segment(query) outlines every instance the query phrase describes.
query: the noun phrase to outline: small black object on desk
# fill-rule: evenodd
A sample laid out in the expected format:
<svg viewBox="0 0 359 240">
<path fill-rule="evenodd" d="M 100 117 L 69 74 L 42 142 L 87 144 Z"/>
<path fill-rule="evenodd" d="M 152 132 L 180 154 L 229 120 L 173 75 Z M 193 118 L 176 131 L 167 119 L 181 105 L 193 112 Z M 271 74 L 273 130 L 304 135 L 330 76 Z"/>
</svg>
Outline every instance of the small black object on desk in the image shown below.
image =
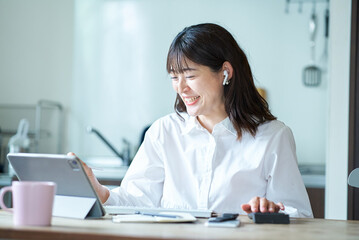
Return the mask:
<svg viewBox="0 0 359 240">
<path fill-rule="evenodd" d="M 280 213 L 272 213 L 268 212 L 264 213 L 260 212 L 255 212 L 257 213 L 250 213 L 249 212 L 248 217 L 253 220 L 254 223 L 262 223 L 281 224 L 288 224 L 290 223 L 289 216 L 288 214 Z"/>
<path fill-rule="evenodd" d="M 234 220 L 237 218 L 239 214 L 225 213 L 223 215 L 219 217 L 210 218 L 209 217 L 208 222 L 222 222 Z"/>
</svg>

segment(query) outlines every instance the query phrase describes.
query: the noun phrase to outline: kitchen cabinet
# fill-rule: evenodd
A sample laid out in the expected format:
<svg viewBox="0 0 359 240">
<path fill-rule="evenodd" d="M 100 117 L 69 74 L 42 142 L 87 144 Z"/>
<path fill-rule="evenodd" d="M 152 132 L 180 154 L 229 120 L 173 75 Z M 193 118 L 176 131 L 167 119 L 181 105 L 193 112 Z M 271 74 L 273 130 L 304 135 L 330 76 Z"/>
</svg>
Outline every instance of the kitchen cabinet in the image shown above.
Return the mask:
<svg viewBox="0 0 359 240">
<path fill-rule="evenodd" d="M 7 174 L 0 174 L 0 189 L 6 186 L 10 186 L 14 178 L 10 176 Z M 11 193 L 6 193 L 4 197 L 4 202 L 6 206 L 11 207 L 12 198 L 11 197 Z M 1 210 L 1 206 L 0 208 Z"/>
<path fill-rule="evenodd" d="M 316 218 L 324 218 L 325 197 L 325 188 L 315 188 L 307 187 L 306 189 L 309 197 L 313 213 L 315 219 Z"/>
<path fill-rule="evenodd" d="M 325 200 L 325 165 L 318 164 L 320 165 L 299 165 L 299 169 L 301 173 L 304 184 L 306 188 L 311 205 L 314 217 L 317 218 L 324 218 Z"/>
</svg>

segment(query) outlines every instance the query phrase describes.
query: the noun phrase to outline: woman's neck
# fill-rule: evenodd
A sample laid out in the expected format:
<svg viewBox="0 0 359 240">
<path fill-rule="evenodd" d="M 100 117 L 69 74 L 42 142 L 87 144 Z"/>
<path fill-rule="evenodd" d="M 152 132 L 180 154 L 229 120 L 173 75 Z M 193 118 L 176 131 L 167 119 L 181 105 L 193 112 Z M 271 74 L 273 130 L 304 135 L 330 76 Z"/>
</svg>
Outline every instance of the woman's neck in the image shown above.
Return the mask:
<svg viewBox="0 0 359 240">
<path fill-rule="evenodd" d="M 222 113 L 224 112 L 221 113 L 212 115 L 213 116 L 209 116 L 201 115 L 197 116 L 197 119 L 202 126 L 203 127 L 209 131 L 209 133 L 212 133 L 214 126 L 225 119 L 228 116 L 226 112 Z"/>
</svg>

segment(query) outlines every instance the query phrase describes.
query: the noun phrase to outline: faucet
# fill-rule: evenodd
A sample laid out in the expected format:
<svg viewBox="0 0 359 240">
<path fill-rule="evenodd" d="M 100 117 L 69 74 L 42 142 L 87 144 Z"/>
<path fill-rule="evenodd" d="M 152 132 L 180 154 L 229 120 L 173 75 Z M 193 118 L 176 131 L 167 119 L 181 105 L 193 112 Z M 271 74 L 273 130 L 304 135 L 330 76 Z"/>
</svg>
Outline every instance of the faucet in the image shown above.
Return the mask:
<svg viewBox="0 0 359 240">
<path fill-rule="evenodd" d="M 96 134 L 106 145 L 108 147 L 112 150 L 115 155 L 122 159 L 125 166 L 129 166 L 130 164 L 130 142 L 125 139 L 122 139 L 122 140 L 125 145 L 125 147 L 123 153 L 120 153 L 104 136 L 96 129 L 90 126 L 87 127 L 87 132 Z"/>
</svg>

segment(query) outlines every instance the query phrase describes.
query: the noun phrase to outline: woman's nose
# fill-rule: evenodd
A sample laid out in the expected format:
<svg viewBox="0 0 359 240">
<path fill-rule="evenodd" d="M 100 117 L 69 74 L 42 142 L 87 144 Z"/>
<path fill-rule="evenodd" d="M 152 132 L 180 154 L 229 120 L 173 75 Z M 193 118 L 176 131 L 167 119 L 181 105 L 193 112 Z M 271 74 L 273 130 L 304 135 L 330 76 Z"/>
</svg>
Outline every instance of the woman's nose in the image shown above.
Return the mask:
<svg viewBox="0 0 359 240">
<path fill-rule="evenodd" d="M 178 92 L 181 93 L 186 92 L 188 90 L 188 86 L 186 80 L 187 79 L 180 78 L 178 84 Z"/>
</svg>

